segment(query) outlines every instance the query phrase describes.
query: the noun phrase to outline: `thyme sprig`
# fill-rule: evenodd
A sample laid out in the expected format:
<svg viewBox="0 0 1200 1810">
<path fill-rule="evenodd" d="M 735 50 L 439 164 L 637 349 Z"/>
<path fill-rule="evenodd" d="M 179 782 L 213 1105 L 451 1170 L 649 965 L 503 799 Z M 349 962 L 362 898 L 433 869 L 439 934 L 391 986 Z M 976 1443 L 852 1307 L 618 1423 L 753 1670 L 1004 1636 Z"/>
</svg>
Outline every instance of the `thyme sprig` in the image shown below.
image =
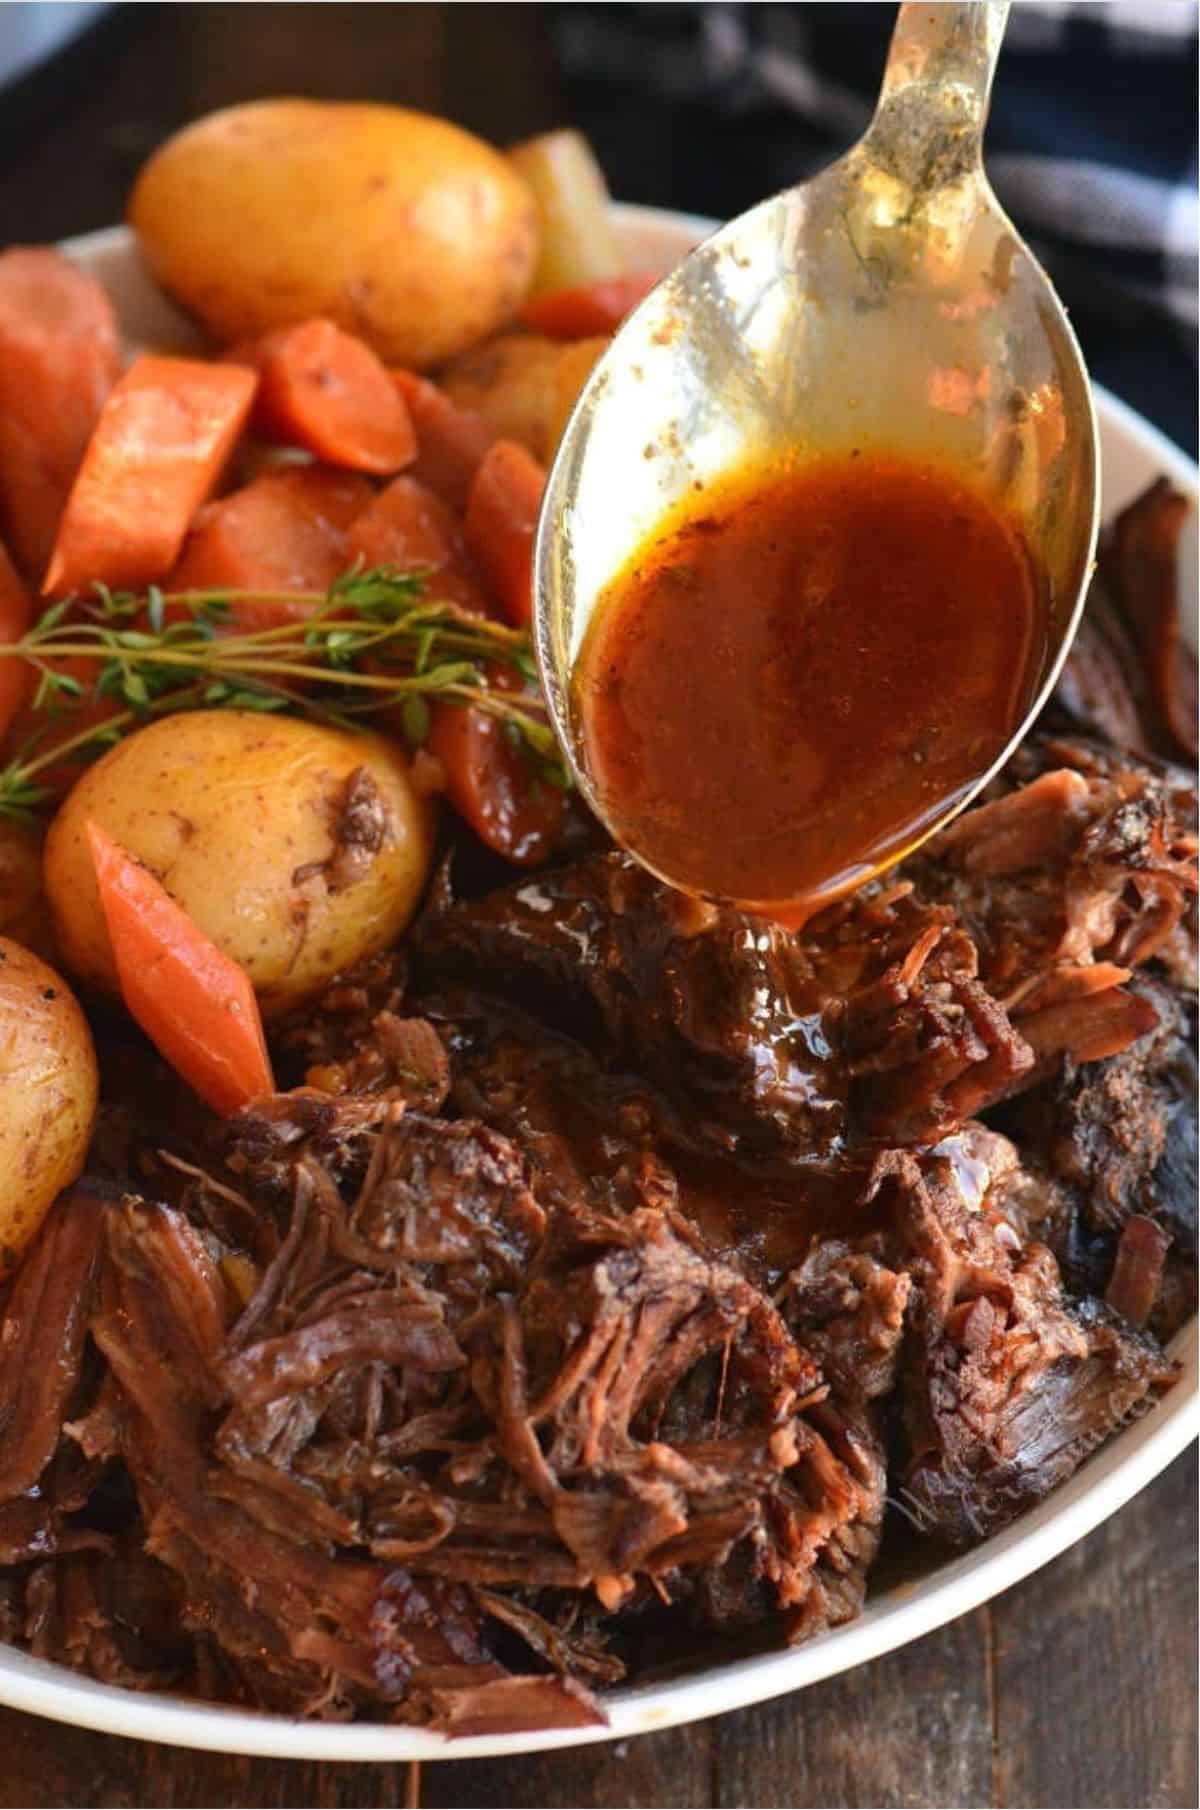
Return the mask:
<svg viewBox="0 0 1200 1810">
<path fill-rule="evenodd" d="M 427 574 L 382 568 L 348 571 L 325 593 L 281 590 L 113 591 L 102 585 L 51 604 L 19 640 L 0 644 L 0 659 L 21 658 L 38 674 L 32 705 L 46 720 L 0 772 L 0 817 L 26 818 L 54 795 L 50 771 L 65 762 L 84 764 L 144 722 L 175 712 L 205 708 L 288 711 L 345 726 L 395 706 L 410 744 L 420 745 L 428 731 L 430 697 L 476 707 L 501 720 L 511 740 L 526 751 L 542 778 L 562 787 L 570 781 L 536 686 L 536 669 L 527 633 L 424 595 Z M 46 746 L 50 726 L 64 726 L 98 695 L 121 704 L 122 709 Z M 254 631 L 237 628 L 237 611 L 295 605 L 297 618 Z"/>
</svg>

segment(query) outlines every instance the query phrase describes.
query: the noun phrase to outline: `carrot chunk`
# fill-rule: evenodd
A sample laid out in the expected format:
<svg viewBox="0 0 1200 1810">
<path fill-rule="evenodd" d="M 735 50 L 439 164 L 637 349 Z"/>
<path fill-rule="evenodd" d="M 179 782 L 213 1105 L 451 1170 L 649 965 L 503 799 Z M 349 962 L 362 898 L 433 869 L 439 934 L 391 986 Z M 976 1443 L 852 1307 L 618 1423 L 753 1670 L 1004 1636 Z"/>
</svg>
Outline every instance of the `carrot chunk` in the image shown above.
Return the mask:
<svg viewBox="0 0 1200 1810">
<path fill-rule="evenodd" d="M 509 622 L 518 627 L 527 626 L 532 619 L 532 565 L 534 540 L 545 481 L 545 470 L 516 442 L 498 439 L 488 451 L 474 476 L 463 525 L 466 545 Z"/>
<path fill-rule="evenodd" d="M 248 975 L 201 931 L 152 874 L 93 821 L 88 821 L 87 832 L 102 905 L 123 997 L 129 1012 L 164 1057 L 205 1102 L 219 1113 L 230 1114 L 274 1087 L 259 1008 Z"/>
<path fill-rule="evenodd" d="M 268 436 L 305 448 L 331 464 L 387 477 L 411 464 L 417 453 L 417 440 L 405 401 L 384 365 L 365 343 L 326 320 L 315 319 L 268 335 L 258 345 L 256 361 L 263 375 L 256 413 L 260 427 Z"/>
<path fill-rule="evenodd" d="M 122 698 L 100 693 L 96 688 L 97 662 L 86 657 L 64 656 L 45 660 L 44 665 L 74 681 L 80 690 L 69 711 L 59 714 L 33 708 L 37 685 L 30 682 L 8 723 L 3 742 L 4 758 L 12 758 L 35 737 L 39 762 L 89 730 L 96 729 L 121 713 L 125 706 Z M 53 795 L 65 793 L 80 775 L 81 761 L 66 756 L 38 769 L 37 784 Z"/>
<path fill-rule="evenodd" d="M 114 310 L 102 286 L 52 248 L 13 248 L 0 255 L 0 520 L 18 568 L 34 583 L 40 578 L 52 550 L 62 511 L 102 406 L 120 371 L 120 341 Z"/>
<path fill-rule="evenodd" d="M 17 641 L 31 625 L 33 618 L 32 600 L 28 591 L 4 547 L 0 544 L 0 641 L 11 643 Z M 28 700 L 33 689 L 34 669 L 23 660 L 9 657 L 0 660 L 0 738 L 5 734 Z"/>
<path fill-rule="evenodd" d="M 406 403 L 416 432 L 418 453 L 411 474 L 459 511 L 465 506 L 474 474 L 495 435 L 481 415 L 456 403 L 435 384 L 409 371 L 394 368 L 390 374 Z"/>
<path fill-rule="evenodd" d="M 278 590 L 325 592 L 352 561 L 347 538 L 352 523 L 372 502 L 373 492 L 365 477 L 314 465 L 265 475 L 205 506 L 198 513 L 167 586 L 171 590 Z M 232 614 L 238 628 L 250 633 L 304 617 L 310 606 L 283 602 L 237 599 Z"/>
<path fill-rule="evenodd" d="M 560 290 L 529 300 L 521 311 L 521 323 L 528 329 L 551 338 L 569 340 L 613 333 L 625 318 L 660 280 L 660 276 L 643 273 Z"/>
<path fill-rule="evenodd" d="M 193 515 L 215 485 L 248 414 L 258 380 L 252 371 L 236 366 L 144 354 L 120 379 L 105 403 L 69 497 L 44 582 L 45 592 L 62 594 L 100 581 L 111 586 L 136 588 L 161 579 L 176 561 Z"/>
<path fill-rule="evenodd" d="M 349 529 L 347 544 L 350 560 L 360 559 L 366 568 L 386 565 L 405 570 L 421 567 L 435 568 L 426 584 L 429 597 L 448 598 L 477 613 L 493 614 L 467 558 L 459 525 L 450 509 L 437 495 L 413 478 L 403 474 L 380 492 Z"/>
<path fill-rule="evenodd" d="M 426 748 L 442 765 L 449 801 L 486 845 L 518 866 L 534 866 L 548 859 L 561 833 L 564 813 L 564 795 L 537 775 L 523 751 L 509 743 L 501 722 L 485 712 L 447 702 L 433 702 Z"/>
</svg>

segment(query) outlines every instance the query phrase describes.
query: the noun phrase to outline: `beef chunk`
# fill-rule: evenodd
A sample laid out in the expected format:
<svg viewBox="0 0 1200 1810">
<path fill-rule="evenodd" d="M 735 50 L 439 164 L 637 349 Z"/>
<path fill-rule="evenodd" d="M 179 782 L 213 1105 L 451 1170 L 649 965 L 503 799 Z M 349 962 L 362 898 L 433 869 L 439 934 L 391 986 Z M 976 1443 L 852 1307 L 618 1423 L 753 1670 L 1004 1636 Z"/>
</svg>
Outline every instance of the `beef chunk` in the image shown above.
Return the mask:
<svg viewBox="0 0 1200 1810">
<path fill-rule="evenodd" d="M 1090 589 L 1084 619 L 1045 715 L 1045 726 L 1087 733 L 1134 753 L 1196 758 L 1196 661 L 1181 639 L 1176 574 L 1177 543 L 1191 506 L 1162 478 L 1131 504 L 1102 539 L 1098 571 Z"/>
<path fill-rule="evenodd" d="M 341 1062 L 315 1065 L 305 1072 L 308 1085 L 335 1095 L 380 1095 L 403 1099 L 426 1111 L 436 1112 L 445 1100 L 449 1085 L 449 1068 L 446 1053 L 433 1027 L 425 1019 L 401 1017 L 389 1010 L 376 1014 L 352 1056 Z"/>
<path fill-rule="evenodd" d="M 401 1013 L 407 981 L 407 964 L 400 953 L 392 951 L 370 957 L 355 968 L 335 977 L 315 1004 L 282 1019 L 272 1027 L 271 1045 L 277 1072 L 292 1086 L 301 1084 L 309 1066 L 340 1064 L 353 1058 L 370 1036 L 371 1027 L 379 1012 Z"/>
<path fill-rule="evenodd" d="M 997 1530 L 1060 1483 L 1128 1417 L 1149 1407 L 1174 1374 L 1154 1343 L 1129 1330 L 1116 1314 L 1097 1301 L 1071 1302 L 1064 1296 L 1056 1263 L 1046 1246 L 1023 1243 L 977 1183 L 946 1155 L 891 1152 L 880 1157 L 873 1186 L 893 1192 L 898 1237 L 908 1244 L 914 1286 L 912 1339 L 901 1390 L 908 1447 L 901 1499 L 919 1529 L 961 1546 Z"/>
<path fill-rule="evenodd" d="M 176 1593 L 177 1624 L 193 1637 L 178 1672 L 218 1665 L 225 1693 L 287 1713 L 346 1717 L 388 1703 L 398 1715 L 459 1725 L 529 1713 L 597 1715 L 583 1686 L 530 1679 L 529 1659 L 587 1677 L 615 1678 L 620 1664 L 593 1636 L 574 1636 L 563 1617 L 585 1592 L 618 1621 L 651 1591 L 719 1624 L 750 1602 L 796 1639 L 857 1612 L 883 1521 L 883 1445 L 864 1401 L 828 1381 L 764 1294 L 736 1269 L 716 1259 L 674 1207 L 631 1206 L 618 1217 L 563 1203 L 549 1228 L 514 1145 L 480 1123 L 432 1119 L 366 1095 L 375 1117 L 352 1112 L 350 1162 L 332 1122 L 306 1091 L 270 1101 L 232 1133 L 243 1184 L 277 1193 L 286 1160 L 294 1193 L 274 1254 L 241 1312 L 208 1243 L 180 1212 L 129 1198 L 107 1211 L 93 1334 L 108 1369 L 103 1391 L 71 1427 L 79 1456 L 115 1452 L 135 1487 L 146 1552 Z M 48 1597 L 36 1633 L 46 1651 L 76 1651 L 95 1669 L 115 1664 L 87 1566 L 70 1585 L 79 1613 Z M 809 1320 L 840 1306 L 867 1342 L 869 1310 L 823 1277 L 821 1310 L 810 1287 Z M 744 1583 L 735 1603 L 715 1582 L 726 1563 Z M 518 1648 L 515 1665 L 500 1660 L 493 1627 Z"/>
<path fill-rule="evenodd" d="M 1163 1228 L 1147 1217 L 1134 1214 L 1124 1225 L 1118 1246 L 1116 1260 L 1105 1298 L 1114 1311 L 1134 1327 L 1144 1326 L 1149 1320 L 1159 1296 L 1170 1238 Z"/>
<path fill-rule="evenodd" d="M 636 1575 L 665 1575 L 682 1565 L 706 1562 L 764 1524 L 764 1498 L 797 1458 L 796 1403 L 820 1381 L 764 1298 L 738 1275 L 698 1253 L 665 1216 L 646 1211 L 615 1221 L 586 1218 L 564 1228 L 519 1302 L 499 1302 L 474 1341 L 473 1381 L 497 1429 L 501 1456 L 532 1497 L 546 1507 L 555 1536 L 579 1579 L 613 1608 L 632 1591 Z"/>
<path fill-rule="evenodd" d="M 1158 1298 L 1134 1323 L 1150 1323 L 1158 1335 L 1169 1337 L 1194 1310 L 1196 1173 L 1194 1023 L 1177 996 L 1159 982 L 1139 978 L 1133 985 L 1151 1002 L 1159 1020 L 1155 1030 L 1125 1051 L 1103 1062 L 1083 1063 L 1062 1059 L 1048 1078 L 1003 1111 L 1002 1120 L 1032 1163 L 1056 1185 L 1060 1209 L 1036 1230 L 1054 1252 L 1068 1286 L 1077 1293 L 1123 1298 L 1125 1289 L 1114 1277 L 1122 1229 L 1134 1216 L 1152 1219 L 1164 1232 L 1163 1255 L 1157 1266 Z"/>
<path fill-rule="evenodd" d="M 362 1095 L 405 1099 L 427 1111 L 436 1112 L 445 1099 L 449 1077 L 445 1050 L 428 1022 L 403 1015 L 407 966 L 396 952 L 374 956 L 332 982 L 314 1006 L 292 1016 L 273 1029 L 272 1046 L 278 1073 L 292 1086 L 304 1085 L 335 1096 Z"/>
<path fill-rule="evenodd" d="M 1125 988 L 1133 967 L 1169 949 L 1194 888 L 1194 841 L 1181 826 L 1176 786 L 1144 763 L 1098 761 L 1084 748 L 1054 745 L 1058 765 L 964 816 L 894 879 L 866 889 L 792 935 L 729 911 L 681 900 L 621 855 L 606 855 L 428 917 L 421 938 L 421 984 L 473 984 L 519 992 L 524 1005 L 601 1053 L 607 1067 L 636 1072 L 676 1108 L 667 1132 L 704 1148 L 770 1161 L 824 1162 L 857 1140 L 926 1143 L 1049 1071 L 1061 1053 L 1091 1061 L 1119 1052 L 1154 1028 L 1156 1013 L 1147 995 Z"/>
<path fill-rule="evenodd" d="M 423 1002 L 450 1047 L 453 1067 L 452 1101 L 456 1109 L 501 1130 L 523 1154 L 537 1200 L 559 1208 L 585 1203 L 602 1211 L 625 1211 L 641 1205 L 667 1204 L 677 1196 L 673 1181 L 658 1151 L 669 1136 L 667 1103 L 632 1077 L 606 1071 L 595 1055 L 578 1041 L 550 1031 L 516 1008 L 483 1005 L 470 994 L 452 994 Z"/>
<path fill-rule="evenodd" d="M 431 1726 L 449 1736 L 508 1734 L 527 1730 L 604 1724 L 608 1719 L 594 1697 L 571 1677 L 529 1676 L 499 1676 L 480 1684 L 434 1686 L 430 1694 Z"/>
<path fill-rule="evenodd" d="M 10 1502 L 34 1488 L 58 1446 L 62 1425 L 79 1382 L 101 1231 L 102 1197 L 83 1183 L 60 1198 L 50 1212 L 20 1270 L 7 1303 L 0 1338 L 0 1502 Z"/>
<path fill-rule="evenodd" d="M 1154 723 L 1148 717 L 1147 687 L 1130 631 L 1123 621 L 1106 573 L 1098 570 L 1089 587 L 1085 613 L 1050 702 L 1039 723 L 1042 730 L 1091 735 L 1137 755 L 1155 752 Z"/>
<path fill-rule="evenodd" d="M 866 937 L 864 948 L 887 964 L 846 993 L 830 995 L 823 1019 L 843 1060 L 851 1122 L 860 1135 L 892 1142 L 928 1142 L 951 1132 L 965 1118 L 1024 1084 L 1034 1067 L 1035 1055 L 1004 1009 L 979 980 L 975 947 L 960 929 L 936 920 L 926 923 L 899 959 L 888 960 L 888 942 L 896 941 L 894 928 L 883 940 Z M 904 917 L 916 909 L 911 895 L 901 901 Z"/>
<path fill-rule="evenodd" d="M 1033 1054 L 979 981 L 974 949 L 944 909 L 922 905 L 906 882 L 875 889 L 823 916 L 798 937 L 733 912 L 682 900 L 620 855 L 607 855 L 430 917 L 422 934 L 421 972 L 425 985 L 473 981 L 493 992 L 510 986 L 553 1024 L 568 1027 L 613 1067 L 631 1070 L 660 1090 L 677 1110 L 666 1131 L 701 1148 L 778 1161 L 824 1162 L 857 1137 L 927 1140 L 1009 1088 L 1033 1065 Z"/>
<path fill-rule="evenodd" d="M 55 1564 L 39 1564 L 26 1576 L 24 1638 L 35 1655 L 86 1671 L 104 1682 L 131 1690 L 199 1689 L 193 1644 L 180 1626 L 181 1598 L 177 1578 L 142 1551 L 137 1541 L 123 1541 L 111 1559 L 107 1551 L 77 1552 Z"/>
<path fill-rule="evenodd" d="M 790 1273 L 779 1298 L 782 1313 L 800 1344 L 815 1357 L 840 1404 L 857 1404 L 891 1394 L 895 1384 L 911 1284 L 908 1274 L 892 1269 L 880 1259 L 878 1238 L 847 1241 L 831 1237 L 817 1243 L 801 1265 Z"/>
<path fill-rule="evenodd" d="M 1069 1047 L 1077 1059 L 1094 1060 L 1116 1052 L 1154 1025 L 1148 1008 L 1120 992 L 1132 969 L 1166 948 L 1195 890 L 1195 840 L 1182 817 L 1177 789 L 1167 776 L 1142 762 L 1097 760 L 1086 746 L 1061 742 L 1023 749 L 1012 770 L 1025 783 L 963 816 L 938 836 L 906 870 L 929 896 L 948 899 L 978 950 L 981 977 L 1040 1055 Z"/>
<path fill-rule="evenodd" d="M 419 949 L 425 978 L 482 980 L 489 991 L 516 986 L 554 1024 L 594 1042 L 597 1031 L 611 1051 L 688 1105 L 696 1136 L 714 1147 L 730 1148 L 739 1141 L 813 1151 L 831 1149 L 842 1130 L 842 1109 L 834 1087 L 824 1091 L 820 1081 L 830 1055 L 817 1026 L 798 1016 L 789 1001 L 788 976 L 795 950 L 787 935 L 734 913 L 700 905 L 664 887 L 622 854 L 607 854 L 434 915 L 424 925 Z"/>
<path fill-rule="evenodd" d="M 1005 1117 L 1008 1128 L 1074 1196 L 1090 1230 L 1117 1230 L 1133 1212 L 1154 1211 L 1159 1196 L 1153 1179 L 1166 1149 L 1171 1097 L 1163 1081 L 1181 1037 L 1182 1019 L 1175 1001 L 1165 988 L 1143 981 L 1140 992 L 1155 1013 L 1155 1028 L 1127 1049 L 1100 1063 L 1061 1059 L 1054 1074 L 1015 1103 Z"/>
<path fill-rule="evenodd" d="M 461 1120 L 450 1124 L 408 1111 L 384 1124 L 377 1138 L 371 1162 L 349 1216 L 350 1232 L 371 1249 L 368 1255 L 356 1241 L 355 1254 L 373 1267 L 381 1260 L 416 1266 L 429 1278 L 435 1271 L 442 1286 L 475 1306 L 487 1292 L 518 1286 L 542 1237 L 546 1217 L 528 1189 L 524 1166 L 510 1141 L 484 1125 Z"/>
<path fill-rule="evenodd" d="M 1190 509 L 1187 499 L 1161 478 L 1117 517 L 1106 553 L 1106 569 L 1110 572 L 1119 609 L 1136 645 L 1145 677 L 1148 707 L 1146 714 L 1161 752 L 1197 758 L 1197 675 L 1194 655 L 1183 641 L 1180 627 L 1176 571 L 1177 543 Z"/>
</svg>

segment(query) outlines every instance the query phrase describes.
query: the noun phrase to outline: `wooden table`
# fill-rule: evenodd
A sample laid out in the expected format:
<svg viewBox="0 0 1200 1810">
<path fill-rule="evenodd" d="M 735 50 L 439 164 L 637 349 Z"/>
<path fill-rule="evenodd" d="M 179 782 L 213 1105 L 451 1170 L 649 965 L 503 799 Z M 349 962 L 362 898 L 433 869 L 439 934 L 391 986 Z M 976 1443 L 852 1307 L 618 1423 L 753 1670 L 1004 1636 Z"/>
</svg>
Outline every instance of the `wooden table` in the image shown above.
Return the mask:
<svg viewBox="0 0 1200 1810">
<path fill-rule="evenodd" d="M 340 1766 L 224 1758 L 117 1740 L 0 1710 L 0 1804 L 34 1806 L 398 1805 L 416 1788 L 423 1806 L 679 1805 L 1183 1806 L 1196 1804 L 1196 1456 L 1190 1452 L 1109 1523 L 1053 1565 L 981 1610 L 895 1654 L 790 1698 L 693 1727 L 563 1755 L 426 1766 L 416 1780 L 405 1766 Z M 560 122 L 565 115 L 541 8 L 524 6 L 214 6 L 128 7 L 77 52 L 6 99 L 0 110 L 0 242 L 48 240 L 116 220 L 138 163 L 178 123 L 216 106 L 272 92 L 381 98 L 441 112 L 500 142 Z"/>
</svg>

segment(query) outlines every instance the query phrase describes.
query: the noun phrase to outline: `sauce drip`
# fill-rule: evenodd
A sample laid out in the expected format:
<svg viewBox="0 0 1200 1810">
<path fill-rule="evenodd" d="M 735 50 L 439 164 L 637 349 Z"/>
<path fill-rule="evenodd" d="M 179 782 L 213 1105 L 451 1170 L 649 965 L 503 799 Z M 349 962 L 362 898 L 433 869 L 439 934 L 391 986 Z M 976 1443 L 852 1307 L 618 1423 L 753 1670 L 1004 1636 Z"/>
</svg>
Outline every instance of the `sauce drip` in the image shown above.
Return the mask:
<svg viewBox="0 0 1200 1810">
<path fill-rule="evenodd" d="M 574 703 L 587 763 L 608 827 L 665 878 L 684 887 L 763 907 L 830 898 L 900 854 L 986 770 L 1021 722 L 1046 651 L 1044 603 L 1028 551 L 1018 532 L 972 491 L 942 470 L 890 457 L 849 455 L 769 477 L 742 474 L 711 488 L 639 553 L 601 599 L 576 667 Z"/>
</svg>

